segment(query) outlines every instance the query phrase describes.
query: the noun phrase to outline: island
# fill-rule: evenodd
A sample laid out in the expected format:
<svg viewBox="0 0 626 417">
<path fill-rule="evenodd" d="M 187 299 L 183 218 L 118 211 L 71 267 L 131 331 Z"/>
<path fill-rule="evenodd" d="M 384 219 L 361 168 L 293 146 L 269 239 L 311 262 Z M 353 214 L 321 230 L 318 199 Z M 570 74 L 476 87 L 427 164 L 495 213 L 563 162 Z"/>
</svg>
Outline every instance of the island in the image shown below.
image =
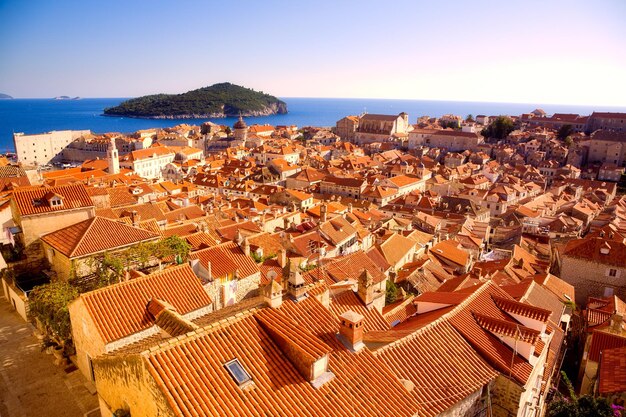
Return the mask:
<svg viewBox="0 0 626 417">
<path fill-rule="evenodd" d="M 0 99 L 13 99 L 13 97 L 7 94 L 1 93 L 0 94 Z"/>
<path fill-rule="evenodd" d="M 104 115 L 157 119 L 182 119 L 215 118 L 238 116 L 263 116 L 288 113 L 286 103 L 273 96 L 244 87 L 225 82 L 179 94 L 160 94 L 144 96 L 127 100 L 117 106 L 104 109 Z"/>
<path fill-rule="evenodd" d="M 78 100 L 81 98 L 77 96 L 75 97 L 66 96 L 64 95 L 65 96 L 60 96 L 54 97 L 54 100 Z"/>
</svg>

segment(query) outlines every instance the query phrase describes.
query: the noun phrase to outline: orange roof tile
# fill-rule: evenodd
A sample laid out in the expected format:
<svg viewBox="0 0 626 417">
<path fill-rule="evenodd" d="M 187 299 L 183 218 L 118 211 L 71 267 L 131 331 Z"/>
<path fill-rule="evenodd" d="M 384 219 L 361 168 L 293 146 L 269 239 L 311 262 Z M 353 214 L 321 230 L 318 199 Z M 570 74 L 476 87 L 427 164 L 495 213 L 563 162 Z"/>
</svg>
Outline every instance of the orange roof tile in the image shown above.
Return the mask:
<svg viewBox="0 0 626 417">
<path fill-rule="evenodd" d="M 202 286 L 200 281 L 188 265 L 182 265 L 143 277 L 82 294 L 80 298 L 84 303 L 87 310 L 94 321 L 98 331 L 105 343 L 115 341 L 148 328 L 154 324 L 153 319 L 146 313 L 146 304 L 153 298 L 166 301 L 174 307 L 179 314 L 183 315 L 207 306 L 211 304 L 211 300 Z"/>
<path fill-rule="evenodd" d="M 13 199 L 21 216 L 54 212 L 59 211 L 93 207 L 94 205 L 83 184 L 74 184 L 55 187 L 27 187 L 14 190 L 13 195 Z M 61 196 L 63 201 L 62 205 L 53 206 L 43 197 L 51 193 Z"/>
<path fill-rule="evenodd" d="M 365 350 L 355 354 L 349 351 L 336 339 L 337 321 L 313 296 L 300 302 L 284 301 L 279 313 L 265 311 L 244 313 L 236 318 L 222 322 L 205 331 L 198 331 L 173 343 L 162 344 L 160 348 L 143 353 L 148 370 L 176 416 L 220 415 L 233 417 L 241 415 L 308 416 L 332 416 L 341 415 L 378 416 L 382 414 L 397 415 L 414 415 L 418 408 L 411 396 L 384 363 Z M 287 336 L 305 335 L 304 346 L 298 347 L 319 353 L 324 352 L 323 345 L 330 346 L 329 369 L 335 376 L 317 390 L 311 386 L 284 352 Z M 235 358 L 250 376 L 253 384 L 250 389 L 239 387 L 223 365 Z M 278 337 L 268 328 L 279 325 L 285 335 Z"/>
<path fill-rule="evenodd" d="M 442 322 L 377 351 L 376 355 L 386 363 L 398 377 L 411 381 L 415 386 L 412 392 L 421 406 L 419 416 L 433 417 L 440 414 L 482 387 L 497 376 L 496 372 L 477 354 L 449 323 Z"/>
<path fill-rule="evenodd" d="M 244 278 L 260 272 L 259 268 L 252 258 L 246 255 L 236 243 L 232 242 L 228 242 L 208 248 L 200 250 L 191 254 L 190 259 L 198 259 L 206 269 L 210 261 L 211 265 L 211 273 L 214 278 L 223 278 L 238 271 L 239 277 Z"/>
<path fill-rule="evenodd" d="M 102 217 L 94 217 L 48 234 L 40 238 L 45 242 L 69 258 L 75 258 L 110 250 L 157 239 L 161 235 L 146 230 Z"/>
<path fill-rule="evenodd" d="M 604 350 L 599 369 L 599 393 L 603 395 L 614 393 L 622 393 L 626 392 L 626 345 L 625 347 L 609 349 Z"/>
</svg>

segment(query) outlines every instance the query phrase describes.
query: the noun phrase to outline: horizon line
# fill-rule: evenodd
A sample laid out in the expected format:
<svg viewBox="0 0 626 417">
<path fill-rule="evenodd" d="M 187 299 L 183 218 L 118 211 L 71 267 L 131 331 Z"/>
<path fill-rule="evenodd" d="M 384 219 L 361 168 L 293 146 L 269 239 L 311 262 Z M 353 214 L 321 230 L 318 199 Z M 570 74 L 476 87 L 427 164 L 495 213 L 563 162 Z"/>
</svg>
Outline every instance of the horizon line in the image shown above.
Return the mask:
<svg viewBox="0 0 626 417">
<path fill-rule="evenodd" d="M 615 104 L 581 103 L 530 102 L 522 101 L 503 101 L 481 100 L 453 99 L 414 98 L 392 98 L 370 97 L 315 97 L 293 96 L 273 96 L 282 99 L 318 99 L 341 100 L 373 100 L 396 101 L 452 102 L 459 103 L 501 104 L 514 104 L 534 106 L 590 106 L 603 107 L 626 108 L 626 103 L 621 105 Z M 119 99 L 126 100 L 141 97 L 141 96 L 116 97 L 112 96 L 97 97 L 93 96 L 67 96 L 69 99 L 56 99 L 56 97 L 15 97 L 11 96 L 11 98 L 0 99 L 0 101 L 23 100 L 45 100 L 68 101 L 75 101 L 85 99 Z M 73 97 L 79 97 L 75 100 Z"/>
</svg>

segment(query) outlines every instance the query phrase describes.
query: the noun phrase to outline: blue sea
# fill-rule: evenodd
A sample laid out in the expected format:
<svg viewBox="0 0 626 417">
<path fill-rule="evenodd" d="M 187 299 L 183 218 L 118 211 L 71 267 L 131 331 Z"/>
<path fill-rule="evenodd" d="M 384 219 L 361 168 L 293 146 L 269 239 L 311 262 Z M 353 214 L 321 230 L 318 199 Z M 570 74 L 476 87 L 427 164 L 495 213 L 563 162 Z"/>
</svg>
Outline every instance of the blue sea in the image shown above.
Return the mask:
<svg viewBox="0 0 626 417">
<path fill-rule="evenodd" d="M 309 98 L 308 98 L 282 98 L 288 105 L 289 114 L 246 118 L 248 124 L 296 125 L 300 127 L 307 126 L 334 126 L 336 121 L 347 115 L 355 115 L 363 112 L 389 114 L 408 113 L 412 124 L 420 116 L 427 115 L 434 117 L 449 113 L 465 116 L 469 114 L 505 115 L 517 115 L 529 112 L 538 107 L 543 108 L 549 115 L 555 112 L 568 113 L 589 114 L 594 111 L 617 111 L 626 112 L 626 107 L 534 104 L 474 102 L 411 100 Z M 189 120 L 162 120 L 110 117 L 102 115 L 104 109 L 119 104 L 125 98 L 87 98 L 76 100 L 32 99 L 18 99 L 0 100 L 0 151 L 10 151 L 14 149 L 12 133 L 19 132 L 30 134 L 69 129 L 89 129 L 96 133 L 115 132 L 122 132 L 126 133 L 153 127 L 169 127 L 182 123 L 199 124 L 207 119 Z M 235 118 L 211 119 L 215 123 L 231 125 L 235 122 Z"/>
</svg>

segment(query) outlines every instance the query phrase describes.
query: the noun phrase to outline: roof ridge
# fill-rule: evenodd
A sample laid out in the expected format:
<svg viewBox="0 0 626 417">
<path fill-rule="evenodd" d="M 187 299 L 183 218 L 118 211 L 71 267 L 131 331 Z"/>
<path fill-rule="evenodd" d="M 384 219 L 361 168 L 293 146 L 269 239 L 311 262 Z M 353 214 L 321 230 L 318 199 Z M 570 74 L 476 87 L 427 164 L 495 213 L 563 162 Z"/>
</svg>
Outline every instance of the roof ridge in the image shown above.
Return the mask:
<svg viewBox="0 0 626 417">
<path fill-rule="evenodd" d="M 81 243 L 82 243 L 89 231 L 93 226 L 94 222 L 95 223 L 96 219 L 101 218 L 101 217 L 97 216 L 97 215 L 89 219 L 87 219 L 83 222 L 90 222 L 90 223 L 78 241 L 71 250 L 68 258 L 72 258 L 79 247 Z"/>
<path fill-rule="evenodd" d="M 124 281 L 110 285 L 90 291 L 81 294 L 80 297 L 90 298 L 96 294 L 99 293 L 112 290 L 112 288 L 116 287 L 129 285 L 148 280 L 157 276 L 163 275 L 163 273 L 185 268 L 186 267 L 190 267 L 188 263 L 183 264 L 174 266 L 164 269 L 142 276 Z"/>
<path fill-rule="evenodd" d="M 193 330 L 182 335 L 169 338 L 139 353 L 139 356 L 146 358 L 155 354 L 171 348 L 195 337 L 200 337 L 214 332 L 222 328 L 228 323 L 228 327 L 232 324 L 253 316 L 257 311 L 263 309 L 260 307 L 252 307 L 252 308 L 238 313 L 233 316 L 226 317 L 222 319 Z"/>
</svg>

